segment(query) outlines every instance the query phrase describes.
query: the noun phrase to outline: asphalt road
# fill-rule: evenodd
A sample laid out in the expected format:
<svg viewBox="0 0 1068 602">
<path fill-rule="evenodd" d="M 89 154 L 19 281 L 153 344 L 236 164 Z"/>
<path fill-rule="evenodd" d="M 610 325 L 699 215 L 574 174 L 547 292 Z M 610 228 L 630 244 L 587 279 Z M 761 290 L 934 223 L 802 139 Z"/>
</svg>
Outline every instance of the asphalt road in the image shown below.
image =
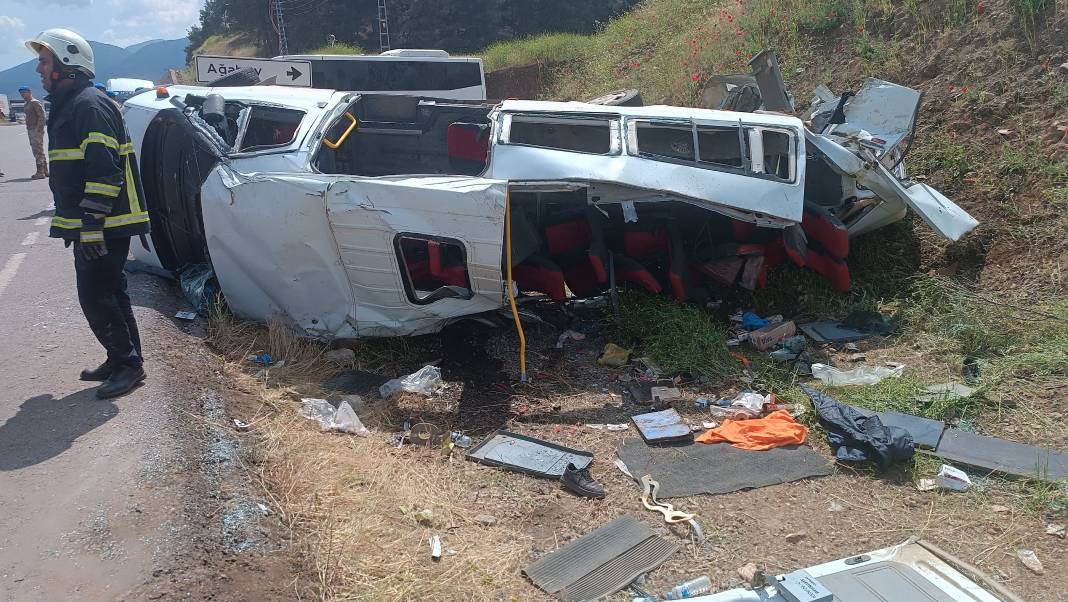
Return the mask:
<svg viewBox="0 0 1068 602">
<path fill-rule="evenodd" d="M 23 125 L 0 125 L 0 167 L 7 175 L 0 179 L 0 466 L 0 601 L 101 600 L 124 599 L 126 592 L 146 582 L 171 552 L 171 541 L 183 530 L 180 489 L 185 481 L 178 466 L 183 454 L 169 406 L 182 380 L 162 359 L 180 339 L 181 330 L 170 317 L 179 305 L 171 287 L 151 276 L 133 276 L 130 288 L 145 347 L 148 381 L 127 397 L 109 401 L 95 400 L 93 384 L 78 380 L 80 369 L 100 363 L 105 357 L 82 316 L 76 297 L 72 254 L 59 240 L 47 238 L 52 202 L 47 180 L 31 180 L 33 161 Z"/>
</svg>

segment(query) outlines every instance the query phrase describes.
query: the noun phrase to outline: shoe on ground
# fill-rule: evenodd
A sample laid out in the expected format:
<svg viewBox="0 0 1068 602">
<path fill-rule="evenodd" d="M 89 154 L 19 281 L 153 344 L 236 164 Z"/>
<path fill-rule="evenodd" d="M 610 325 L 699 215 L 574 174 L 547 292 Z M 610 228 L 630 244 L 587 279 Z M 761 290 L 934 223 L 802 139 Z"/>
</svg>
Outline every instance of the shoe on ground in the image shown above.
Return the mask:
<svg viewBox="0 0 1068 602">
<path fill-rule="evenodd" d="M 565 488 L 579 496 L 594 499 L 601 499 L 605 497 L 606 493 L 603 487 L 596 482 L 591 476 L 588 468 L 579 469 L 573 464 L 568 464 L 561 478 L 561 482 Z"/>
<path fill-rule="evenodd" d="M 30 178 L 34 180 L 43 179 L 47 177 L 48 176 L 40 172 L 39 172 L 30 176 Z"/>
<path fill-rule="evenodd" d="M 125 365 L 117 368 L 100 387 L 96 390 L 96 397 L 100 399 L 104 399 L 116 397 L 126 394 L 135 388 L 146 378 L 146 374 L 142 366 L 131 366 Z"/>
<path fill-rule="evenodd" d="M 80 380 L 85 381 L 102 382 L 107 380 L 111 375 L 113 371 L 112 367 L 108 362 L 104 362 L 99 366 L 95 368 L 85 369 L 80 372 Z"/>
</svg>

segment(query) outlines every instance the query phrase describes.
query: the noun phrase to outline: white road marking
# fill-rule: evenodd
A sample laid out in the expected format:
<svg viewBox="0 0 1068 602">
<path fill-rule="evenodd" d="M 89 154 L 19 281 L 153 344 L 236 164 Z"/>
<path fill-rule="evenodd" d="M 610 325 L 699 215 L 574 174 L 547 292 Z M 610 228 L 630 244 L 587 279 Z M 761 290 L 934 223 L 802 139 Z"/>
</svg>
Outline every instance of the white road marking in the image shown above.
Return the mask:
<svg viewBox="0 0 1068 602">
<path fill-rule="evenodd" d="M 0 296 L 4 291 L 16 274 L 22 262 L 26 258 L 26 253 L 17 253 L 10 257 L 0 272 Z"/>
<path fill-rule="evenodd" d="M 38 239 L 40 232 L 34 231 L 27 234 L 25 238 L 20 245 L 25 246 L 32 246 Z"/>
<path fill-rule="evenodd" d="M 49 223 L 50 219 L 48 216 L 44 216 L 36 219 L 35 218 L 34 225 L 37 226 L 41 226 L 45 225 Z"/>
</svg>

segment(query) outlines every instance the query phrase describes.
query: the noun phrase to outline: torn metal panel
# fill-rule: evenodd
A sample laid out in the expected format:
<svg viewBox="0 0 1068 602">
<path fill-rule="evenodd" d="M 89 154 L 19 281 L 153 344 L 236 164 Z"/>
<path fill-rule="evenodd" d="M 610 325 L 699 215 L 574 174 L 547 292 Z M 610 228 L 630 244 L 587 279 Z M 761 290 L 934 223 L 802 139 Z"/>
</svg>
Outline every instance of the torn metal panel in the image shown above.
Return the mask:
<svg viewBox="0 0 1068 602">
<path fill-rule="evenodd" d="M 356 336 L 353 292 L 338 259 L 338 253 L 323 197 L 329 180 L 325 177 L 279 174 L 258 176 L 254 178 L 237 178 L 224 166 L 219 166 L 203 185 L 201 198 L 204 226 L 213 267 L 229 306 L 239 316 L 264 321 L 277 314 L 284 315 L 309 334 L 326 338 Z"/>
<path fill-rule="evenodd" d="M 830 136 L 807 132 L 806 137 L 808 142 L 820 150 L 832 165 L 844 174 L 856 178 L 859 183 L 872 191 L 881 199 L 892 202 L 897 201 L 913 208 L 928 225 L 950 240 L 958 240 L 977 226 L 978 221 L 938 191 L 925 184 L 909 182 L 907 186 L 869 152 L 859 147 L 855 152 L 844 146 Z"/>
<path fill-rule="evenodd" d="M 765 49 L 748 61 L 753 70 L 753 74 L 758 84 L 764 107 L 766 110 L 792 113 L 794 109 L 793 102 L 786 90 L 781 70 L 776 53 L 773 49 Z"/>
<path fill-rule="evenodd" d="M 883 154 L 895 148 L 911 134 L 920 105 L 921 93 L 913 89 L 881 80 L 869 78 L 862 87 L 844 106 L 846 123 L 830 125 L 822 134 L 858 138 L 877 150 L 877 156 L 881 159 Z"/>
<path fill-rule="evenodd" d="M 470 177 L 412 177 L 408 178 L 339 179 L 332 183 L 325 194 L 331 232 L 354 300 L 358 336 L 397 336 L 429 333 L 439 330 L 448 319 L 497 309 L 503 302 L 501 263 L 503 250 L 503 226 L 507 183 Z M 405 278 L 395 242 L 400 234 L 424 235 L 444 241 L 458 241 L 462 248 L 471 293 L 458 292 L 458 296 L 420 303 L 419 299 L 431 294 L 417 295 Z"/>
</svg>

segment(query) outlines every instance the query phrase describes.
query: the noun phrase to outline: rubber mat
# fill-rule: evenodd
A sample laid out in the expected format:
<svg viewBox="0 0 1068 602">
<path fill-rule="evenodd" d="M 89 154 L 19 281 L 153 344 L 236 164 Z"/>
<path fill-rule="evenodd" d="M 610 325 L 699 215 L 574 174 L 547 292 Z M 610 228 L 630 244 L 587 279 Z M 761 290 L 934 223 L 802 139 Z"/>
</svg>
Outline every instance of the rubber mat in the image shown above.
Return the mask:
<svg viewBox="0 0 1068 602">
<path fill-rule="evenodd" d="M 623 441 L 617 449 L 617 455 L 637 480 L 647 473 L 660 483 L 659 499 L 683 497 L 701 494 L 722 494 L 749 488 L 756 488 L 830 474 L 833 468 L 828 460 L 807 446 L 786 446 L 763 451 L 749 451 L 735 448 L 728 443 L 699 444 L 671 447 L 650 447 L 638 438 L 630 438 Z"/>
<path fill-rule="evenodd" d="M 1068 454 L 955 429 L 946 429 L 934 455 L 958 463 L 981 469 L 1006 473 L 1019 476 L 1030 477 L 1054 483 L 1068 477 Z"/>
<path fill-rule="evenodd" d="M 625 515 L 571 542 L 524 568 L 523 572 L 536 586 L 563 600 L 576 602 L 600 599 L 624 588 L 640 575 L 657 567 L 678 550 L 677 545 L 656 536 L 648 526 L 636 517 Z"/>
<path fill-rule="evenodd" d="M 907 430 L 911 435 L 916 446 L 928 449 L 933 449 L 937 448 L 945 426 L 943 422 L 891 411 L 877 413 L 884 426 L 896 426 Z"/>
<path fill-rule="evenodd" d="M 466 454 L 466 459 L 488 465 L 501 467 L 531 475 L 546 478 L 560 478 L 568 464 L 574 464 L 579 470 L 589 466 L 593 459 L 592 453 L 569 448 L 531 437 L 502 430 L 498 430 L 485 439 Z"/>
</svg>

